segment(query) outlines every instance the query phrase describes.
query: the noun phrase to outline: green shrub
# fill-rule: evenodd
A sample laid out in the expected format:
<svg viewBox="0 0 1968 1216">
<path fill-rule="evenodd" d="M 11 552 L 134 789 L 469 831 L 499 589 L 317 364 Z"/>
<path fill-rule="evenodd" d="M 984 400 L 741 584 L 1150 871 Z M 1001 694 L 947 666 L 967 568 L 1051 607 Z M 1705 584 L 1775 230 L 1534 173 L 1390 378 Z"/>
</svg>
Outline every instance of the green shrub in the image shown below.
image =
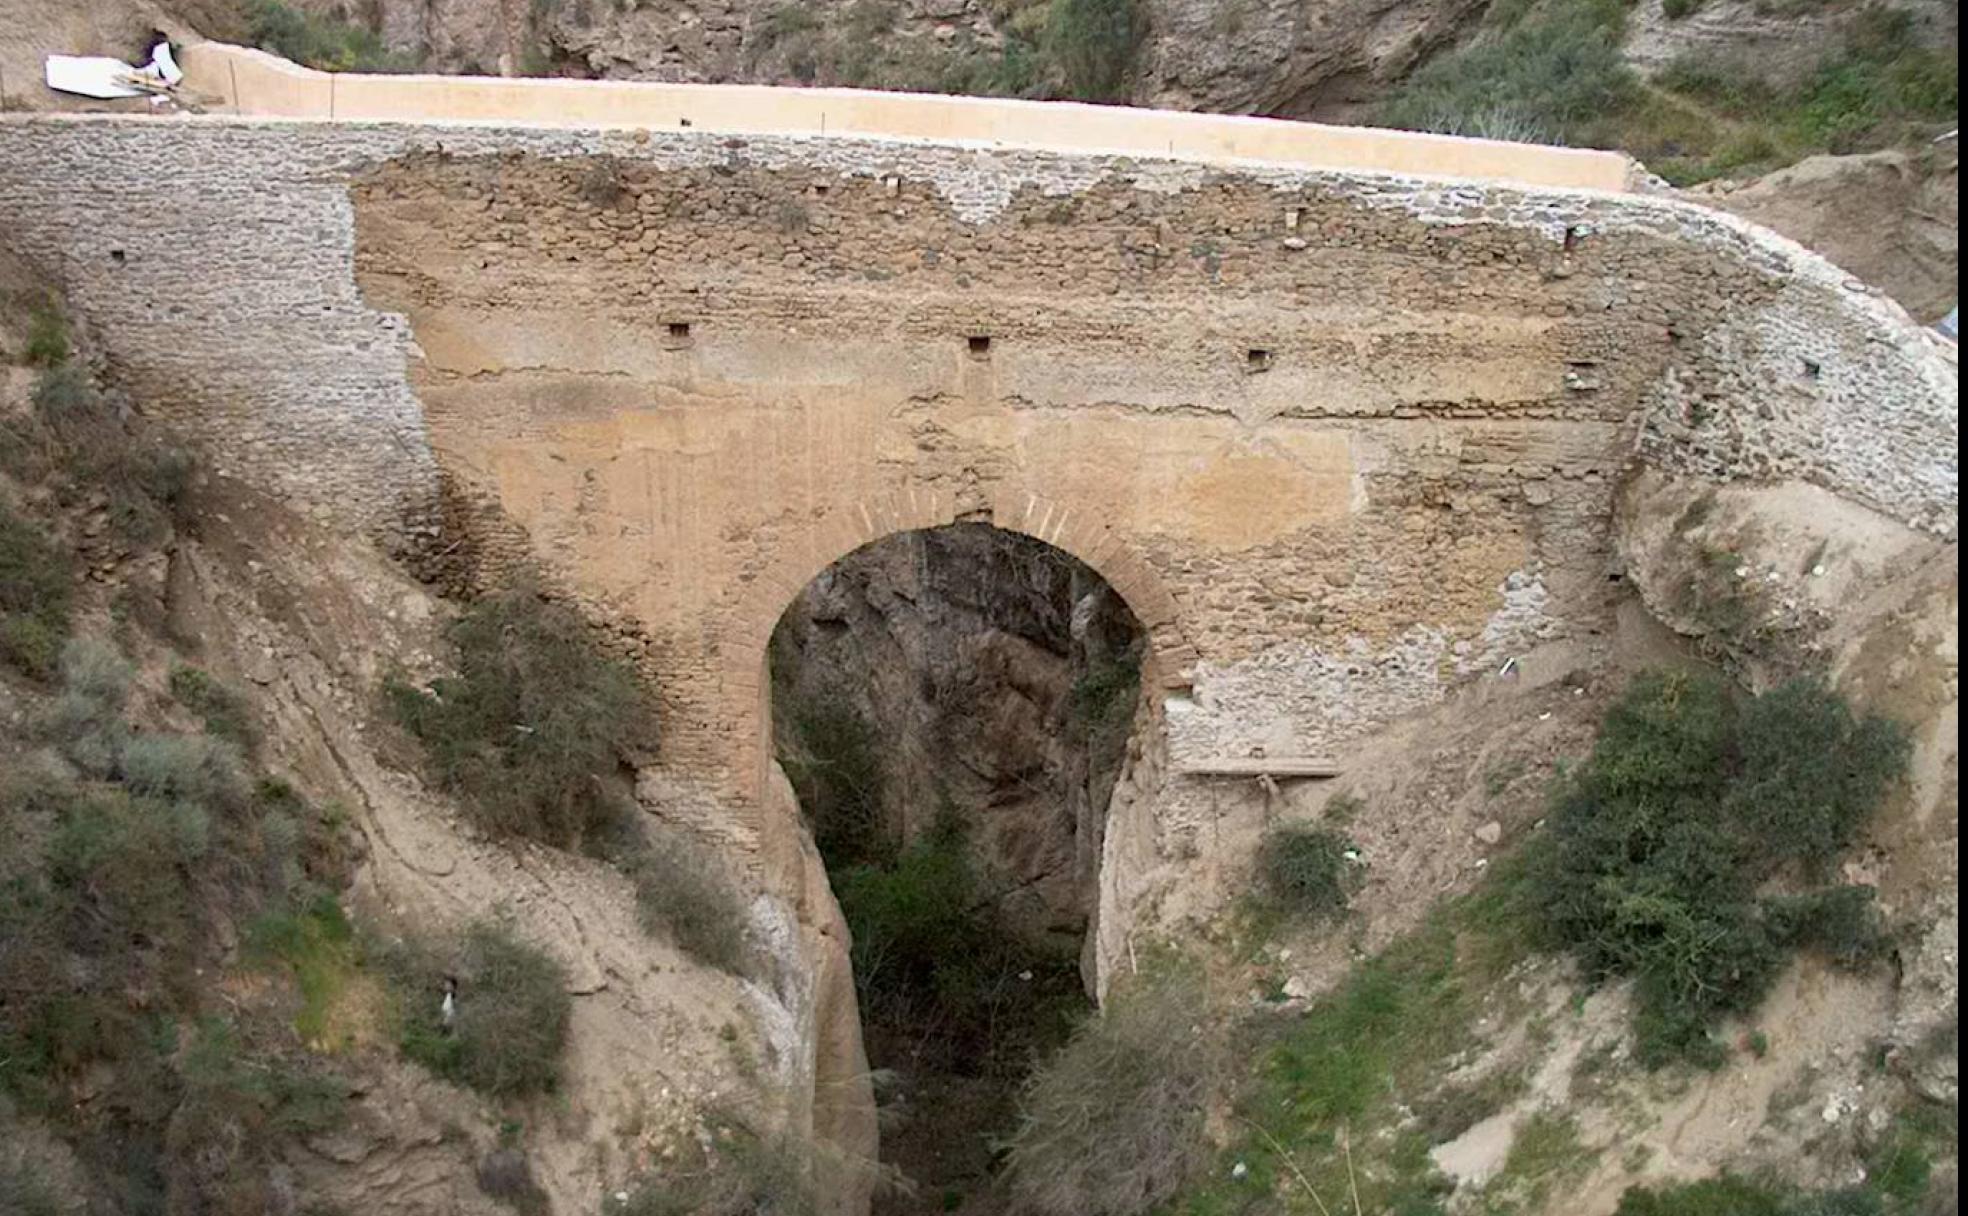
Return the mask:
<svg viewBox="0 0 1968 1216">
<path fill-rule="evenodd" d="M 0 948 L 0 1086 L 36 1109 L 58 1114 L 65 1109 L 61 1084 L 93 1065 L 107 1064 L 115 1089 L 107 1108 L 139 1120 L 167 1116 L 174 1093 L 149 1074 L 164 1071 L 169 1051 L 156 1030 L 169 1022 L 132 1005 L 128 994 L 142 991 L 150 1002 L 177 1002 L 185 990 L 199 945 L 188 858 L 199 856 L 198 830 L 168 805 L 135 800 L 119 789 L 51 786 L 38 793 L 36 815 L 54 817 L 40 874 L 12 880 L 0 894 L 0 932 L 7 944 Z"/>
<path fill-rule="evenodd" d="M 933 1068 L 938 1060 L 969 1075 L 1007 1075 L 1023 1071 L 1033 1053 L 1061 1040 L 1073 1010 L 1085 1008 L 1075 952 L 1058 952 L 1026 940 L 997 923 L 996 904 L 973 864 L 964 823 L 948 809 L 888 865 L 864 865 L 833 872 L 834 888 L 850 932 L 852 966 L 865 1023 L 877 1034 L 893 1032 L 907 1038 L 918 1064 Z"/>
<path fill-rule="evenodd" d="M 1920 46 L 1914 39 L 1909 12 L 1875 5 L 1862 11 L 1853 25 L 1842 53 L 1826 60 L 1815 75 L 1790 101 L 1787 124 L 1800 144 L 1836 152 L 1851 152 L 1899 137 L 1907 124 L 1923 122 L 1951 123 L 1958 109 L 1958 62 L 1954 54 Z"/>
<path fill-rule="evenodd" d="M 334 1001 L 361 962 L 355 932 L 335 897 L 324 893 L 287 902 L 262 915 L 250 927 L 247 939 L 249 956 L 261 961 L 274 960 L 285 966 L 296 982 L 302 1002 L 293 1025 L 304 1043 L 312 1045 L 324 1042 Z"/>
<path fill-rule="evenodd" d="M 187 1091 L 178 1117 L 208 1123 L 207 1132 L 220 1130 L 210 1124 L 228 1125 L 229 1135 L 253 1137 L 275 1134 L 314 1134 L 337 1127 L 345 1117 L 349 1086 L 338 1079 L 251 1048 L 243 1042 L 236 1026 L 220 1018 L 205 1018 L 198 1025 L 186 1049 L 181 1069 Z"/>
<path fill-rule="evenodd" d="M 1167 1200 L 1207 1162 L 1211 1151 L 1205 1120 L 1224 1078 L 1227 1056 L 1201 968 L 1179 958 L 1156 957 L 1138 974 L 1117 980 L 1102 1010 L 1076 1030 L 1067 1044 L 1032 1075 L 1024 1091 L 1019 1125 L 1008 1141 L 1004 1181 L 1019 1210 L 1050 1216 L 1133 1216 Z"/>
<path fill-rule="evenodd" d="M 1670 20 L 1679 20 L 1693 13 L 1699 6 L 1701 0 L 1663 0 L 1663 13 Z"/>
<path fill-rule="evenodd" d="M 258 729 L 249 704 L 239 691 L 221 682 L 199 668 L 183 665 L 174 665 L 169 676 L 169 688 L 175 699 L 201 718 L 207 732 L 249 751 L 258 744 Z"/>
<path fill-rule="evenodd" d="M 1683 116 L 1722 114 L 1727 122 L 1675 123 L 1675 133 L 1664 139 L 1650 132 L 1646 105 L 1613 117 L 1605 128 L 1632 151 L 1657 160 L 1670 177 L 1691 180 L 1787 163 L 1816 152 L 1856 152 L 1929 136 L 1953 126 L 1958 109 L 1958 61 L 1953 51 L 1920 45 L 1906 12 L 1877 4 L 1859 12 L 1849 26 L 1844 44 L 1826 56 L 1802 82 L 1782 85 L 1770 82 L 1754 62 L 1697 55 L 1673 62 L 1656 77 L 1657 96 L 1673 102 Z"/>
<path fill-rule="evenodd" d="M 85 1019 L 64 1018 L 58 1008 L 70 996 L 58 978 L 66 966 L 64 908 L 48 887 L 41 850 L 29 847 L 10 850 L 0 861 L 0 1095 L 10 1094 L 37 1108 L 50 1103 L 48 1078 L 61 1064 L 87 1056 L 57 1041 L 51 1032 L 84 1029 Z M 43 812 L 39 805 L 53 793 L 46 785 L 15 780 L 0 787 L 0 820 L 15 824 Z"/>
<path fill-rule="evenodd" d="M 1890 781 L 1905 770 L 1910 744 L 1902 728 L 1882 718 L 1857 719 L 1846 702 L 1817 680 L 1794 680 L 1751 700 L 1742 710 L 1734 735 L 1735 751 L 1725 803 L 1726 817 L 1757 844 L 1764 859 L 1777 864 L 1797 860 L 1819 873 L 1846 848 Z"/>
<path fill-rule="evenodd" d="M 936 992 L 944 961 L 958 962 L 980 946 L 989 929 L 977 913 L 978 885 L 961 824 L 948 815 L 907 849 L 888 867 L 858 866 L 836 875 L 836 893 L 853 936 L 853 968 L 858 984 L 873 993 Z"/>
<path fill-rule="evenodd" d="M 413 941 L 387 953 L 385 962 L 393 993 L 399 1045 L 407 1056 L 441 1076 L 498 1099 L 523 1097 L 556 1088 L 571 1009 L 564 970 L 549 955 L 517 939 L 504 924 L 482 920 L 451 942 Z M 457 980 L 456 1015 L 448 1029 L 440 1012 L 446 977 Z"/>
<path fill-rule="evenodd" d="M 238 752 L 229 743 L 206 736 L 147 734 L 135 736 L 123 747 L 118 767 L 121 783 L 133 793 L 207 812 L 234 814 L 245 808 L 249 795 Z"/>
<path fill-rule="evenodd" d="M 678 948 L 707 964 L 735 974 L 744 974 L 748 964 L 747 913 L 741 898 L 714 857 L 679 834 L 672 832 L 658 834 L 632 864 L 639 917 L 645 931 L 667 935 Z"/>
<path fill-rule="evenodd" d="M 1255 1038 L 1257 1065 L 1233 1109 L 1237 1132 L 1218 1168 L 1196 1182 L 1187 1211 L 1241 1211 L 1251 1207 L 1253 1197 L 1314 1192 L 1328 1197 L 1334 1212 L 1354 1210 L 1353 1191 L 1362 1212 L 1439 1213 L 1451 1187 L 1435 1169 L 1429 1154 L 1432 1138 L 1507 1101 L 1524 1083 L 1521 1073 L 1494 1074 L 1474 1086 L 1444 1093 L 1450 1058 L 1468 1049 L 1470 1028 L 1482 1019 L 1486 1001 L 1527 949 L 1509 898 L 1496 891 L 1495 869 L 1475 894 L 1438 905 L 1419 928 L 1353 968 L 1335 989 L 1317 998 L 1305 1012 L 1251 1025 L 1242 1032 Z M 1245 1168 L 1233 1175 L 1231 1161 Z"/>
<path fill-rule="evenodd" d="M 173 803 L 132 797 L 122 789 L 78 791 L 61 806 L 48 849 L 48 874 L 56 890 L 66 898 L 70 946 L 86 954 L 119 955 L 145 943 L 172 953 L 182 951 L 187 943 L 192 912 L 185 865 L 202 857 L 209 844 L 209 826 L 196 811 Z"/>
<path fill-rule="evenodd" d="M 443 786 L 462 795 L 465 810 L 479 826 L 495 834 L 527 837 L 560 847 L 577 847 L 612 835 L 632 808 L 621 778 L 627 751 L 643 732 L 643 707 L 634 670 L 602 652 L 578 612 L 517 586 L 482 599 L 470 606 L 449 631 L 458 653 L 458 673 L 420 690 L 394 680 L 384 686 L 387 699 L 399 720 L 424 743 Z"/>
<path fill-rule="evenodd" d="M 250 38 L 256 46 L 317 70 L 336 72 L 398 73 L 416 71 L 418 66 L 414 58 L 387 51 L 377 33 L 352 23 L 296 9 L 279 0 L 251 0 L 248 15 Z"/>
<path fill-rule="evenodd" d="M 269 1211 L 282 1205 L 275 1163 L 283 1141 L 334 1126 L 349 1090 L 293 1049 L 290 1034 L 256 1001 L 239 1003 L 232 1021 L 210 1021 L 216 999 L 198 971 L 228 965 L 216 932 L 223 925 L 252 923 L 270 905 L 301 904 L 294 860 L 305 839 L 298 800 L 269 782 L 251 791 L 236 748 L 212 736 L 133 732 L 121 719 L 133 672 L 121 653 L 92 639 L 76 638 L 63 650 L 63 687 L 48 721 L 60 746 L 88 777 L 57 769 L 9 781 L 0 793 L 0 813 L 13 847 L 0 853 L 0 1091 L 75 1140 L 104 1190 L 137 1211 Z M 324 951 L 294 959 L 306 1006 L 324 1004 L 308 970 Z M 92 1092 L 86 1107 L 74 1102 L 75 1084 L 86 1077 Z M 114 1145 L 114 1155 L 99 1158 L 89 1146 Z"/>
<path fill-rule="evenodd" d="M 1635 981 L 1641 1057 L 1653 1064 L 1679 1057 L 1717 1064 L 1721 1050 L 1707 1032 L 1719 1016 L 1747 1011 L 1759 1001 L 1792 948 L 1815 941 L 1851 956 L 1860 944 L 1864 906 L 1846 895 L 1824 894 L 1807 903 L 1758 898 L 1758 888 L 1785 867 L 1822 868 L 1849 842 L 1864 818 L 1906 764 L 1904 733 L 1880 719 L 1857 720 L 1843 702 L 1820 683 L 1798 680 L 1737 707 L 1719 680 L 1683 673 L 1641 676 L 1608 713 L 1592 755 L 1562 791 L 1529 863 L 1542 924 L 1595 977 L 1631 976 Z"/>
<path fill-rule="evenodd" d="M 1131 725 L 1140 686 L 1140 659 L 1131 653 L 1091 663 L 1075 682 L 1069 694 L 1070 711 L 1074 720 L 1094 736 L 1110 735 Z"/>
<path fill-rule="evenodd" d="M 883 794 L 885 777 L 873 729 L 863 717 L 842 701 L 796 704 L 786 715 L 791 737 L 780 749 L 780 759 L 824 861 L 830 869 L 892 862 L 898 849 L 895 834 L 887 822 Z"/>
<path fill-rule="evenodd" d="M 1084 101 L 1124 101 L 1136 59 L 1147 32 L 1146 16 L 1134 0 L 1052 0 L 1042 41 L 1043 51 L 1060 75 L 1067 96 Z"/>
<path fill-rule="evenodd" d="M 1279 911 L 1316 922 L 1344 914 L 1354 882 L 1352 864 L 1347 855 L 1353 847 L 1349 839 L 1326 827 L 1285 823 L 1266 832 L 1257 849 L 1257 876 L 1265 898 Z"/>
<path fill-rule="evenodd" d="M 1634 98 L 1640 85 L 1618 49 L 1624 14 L 1617 4 L 1594 0 L 1535 16 L 1423 65 L 1383 104 L 1375 119 L 1384 126 L 1534 142 L 1580 143 L 1591 125 Z"/>
<path fill-rule="evenodd" d="M 67 321 L 57 301 L 51 298 L 45 298 L 31 311 L 29 332 L 23 358 L 28 365 L 46 369 L 65 365 L 72 355 Z"/>
<path fill-rule="evenodd" d="M 0 449 L 8 469 L 20 477 L 37 480 L 54 477 L 70 494 L 87 488 L 107 497 L 111 522 L 119 536 L 138 543 L 154 543 L 169 533 L 185 503 L 196 465 L 189 453 L 142 430 L 98 391 L 83 368 L 71 363 L 50 368 L 37 379 L 31 416 L 0 425 Z"/>
<path fill-rule="evenodd" d="M 47 728 L 65 756 L 90 776 L 108 777 L 116 773 L 129 732 L 121 717 L 133 674 L 127 660 L 114 648 L 93 638 L 74 638 L 63 649 L 61 659 L 61 693 L 48 714 Z"/>
<path fill-rule="evenodd" d="M 318 1070 L 312 1061 L 252 1042 L 245 1024 L 207 1015 L 198 1019 L 176 1065 L 182 1094 L 171 1115 L 165 1141 L 169 1203 L 173 1210 L 246 1213 L 280 1210 L 285 1187 L 277 1175 L 281 1141 L 332 1130 L 342 1122 L 351 1090 L 345 1082 Z"/>
<path fill-rule="evenodd" d="M 1916 1099 L 1913 1105 L 1899 1112 L 1888 1131 L 1866 1154 L 1867 1186 L 1879 1193 L 1895 1216 L 1931 1210 L 1922 1204 L 1940 1189 L 1935 1187 L 1935 1156 L 1937 1152 L 1953 1156 L 1958 1152 L 1958 1112 L 1953 1104 L 1930 1103 Z"/>
<path fill-rule="evenodd" d="M 1840 885 L 1794 896 L 1778 896 L 1767 899 L 1764 906 L 1777 940 L 1817 952 L 1845 967 L 1859 968 L 1881 957 L 1891 944 L 1876 907 L 1876 891 L 1868 886 Z"/>
<path fill-rule="evenodd" d="M 34 679 L 46 679 L 54 674 L 69 630 L 73 595 L 71 565 L 62 550 L 22 517 L 0 504 L 0 660 Z"/>
</svg>

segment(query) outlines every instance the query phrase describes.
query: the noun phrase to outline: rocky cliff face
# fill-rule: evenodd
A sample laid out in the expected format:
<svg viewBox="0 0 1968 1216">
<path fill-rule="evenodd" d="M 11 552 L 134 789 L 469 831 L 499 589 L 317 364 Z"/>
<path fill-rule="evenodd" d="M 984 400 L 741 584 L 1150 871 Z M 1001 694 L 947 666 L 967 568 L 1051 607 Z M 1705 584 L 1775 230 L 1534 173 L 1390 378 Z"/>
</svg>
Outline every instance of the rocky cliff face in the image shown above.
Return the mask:
<svg viewBox="0 0 1968 1216">
<path fill-rule="evenodd" d="M 1125 606 L 1087 567 L 1041 542 L 977 524 L 896 535 L 857 551 L 823 572 L 788 610 L 774 643 L 774 679 L 780 746 L 790 772 L 812 771 L 815 724 L 854 722 L 831 733 L 871 752 L 866 778 L 879 816 L 879 833 L 892 840 L 913 839 L 943 813 L 960 817 L 1006 922 L 1030 936 L 1083 935 L 1093 906 L 1104 812 L 1118 771 L 1132 709 L 1139 632 Z"/>
<path fill-rule="evenodd" d="M 371 0 L 305 0 L 297 6 L 372 24 L 395 49 L 423 53 L 436 70 L 539 73 L 699 82 L 862 83 L 929 88 L 970 61 L 992 60 L 1011 32 L 1032 33 L 1045 6 L 1026 0 L 821 0 L 795 5 L 766 0 L 715 0 L 689 5 L 589 0 Z M 1173 108 L 1305 116 L 1368 100 L 1482 15 L 1486 0 L 1157 0 L 1146 6 L 1148 30 L 1131 101 Z M 884 77 L 874 81 L 839 79 L 857 67 Z"/>
<path fill-rule="evenodd" d="M 1373 100 L 1433 52 L 1455 41 L 1484 13 L 1488 0 L 1230 0 L 1226 3 L 1202 3 L 1197 0 L 1159 0 L 1154 9 L 1155 34 L 1139 94 L 1144 103 L 1171 108 L 1342 120 Z"/>
</svg>

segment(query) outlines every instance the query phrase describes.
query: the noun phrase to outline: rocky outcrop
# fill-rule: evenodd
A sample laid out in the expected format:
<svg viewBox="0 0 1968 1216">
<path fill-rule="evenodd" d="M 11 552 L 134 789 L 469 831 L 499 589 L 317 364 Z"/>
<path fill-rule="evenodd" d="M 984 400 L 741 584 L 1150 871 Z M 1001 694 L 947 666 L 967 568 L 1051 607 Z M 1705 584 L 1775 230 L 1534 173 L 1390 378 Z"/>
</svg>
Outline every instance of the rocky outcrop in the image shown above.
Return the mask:
<svg viewBox="0 0 1968 1216">
<path fill-rule="evenodd" d="M 346 0 L 301 0 L 302 7 L 373 22 L 392 48 L 422 54 L 432 68 L 446 72 L 549 73 L 608 78 L 703 82 L 836 83 L 823 49 L 830 45 L 880 42 L 885 60 L 908 66 L 907 80 L 872 81 L 891 87 L 933 87 L 936 78 L 966 60 L 993 60 L 1014 23 L 1030 31 L 1033 5 L 972 0 L 915 0 L 891 7 L 854 0 L 819 0 L 794 6 L 763 0 L 712 0 L 694 6 L 566 0 L 526 5 L 514 0 L 385 0 L 359 12 Z M 1306 116 L 1338 113 L 1372 98 L 1483 13 L 1483 0 L 1155 0 L 1146 6 L 1150 36 L 1140 55 L 1132 100 L 1168 108 Z"/>
<path fill-rule="evenodd" d="M 1920 151 L 1889 150 L 1853 156 L 1817 156 L 1753 180 L 1705 184 L 1688 192 L 1692 200 L 1728 211 L 1794 239 L 1896 300 L 1919 320 L 1934 323 L 1954 307 L 1958 293 L 1958 143 L 1953 138 Z"/>
<path fill-rule="evenodd" d="M 1484 0 L 1233 0 L 1209 4 L 1196 0 L 1159 0 L 1154 7 L 1152 44 L 1137 95 L 1143 103 L 1172 108 L 1341 120 L 1359 111 L 1436 50 L 1451 43 L 1481 16 L 1487 6 Z"/>
<path fill-rule="evenodd" d="M 1726 64 L 1748 64 L 1764 80 L 1785 84 L 1801 81 L 1828 55 L 1842 49 L 1849 30 L 1868 8 L 1865 4 L 1777 5 L 1760 0 L 1708 0 L 1679 15 L 1670 16 L 1662 0 L 1645 0 L 1629 8 L 1624 54 L 1643 73 L 1652 74 L 1679 60 L 1691 58 Z M 1915 39 L 1925 45 L 1952 47 L 1958 34 L 1958 13 L 1955 5 L 1928 0 L 1896 0 L 1892 7 L 1909 15 Z"/>
</svg>

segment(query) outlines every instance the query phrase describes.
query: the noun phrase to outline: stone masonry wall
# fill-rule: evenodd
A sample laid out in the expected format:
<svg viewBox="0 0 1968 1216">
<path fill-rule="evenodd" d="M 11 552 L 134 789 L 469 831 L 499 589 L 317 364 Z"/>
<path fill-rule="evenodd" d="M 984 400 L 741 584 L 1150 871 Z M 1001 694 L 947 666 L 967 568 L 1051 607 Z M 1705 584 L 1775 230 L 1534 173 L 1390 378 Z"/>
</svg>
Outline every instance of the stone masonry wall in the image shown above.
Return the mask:
<svg viewBox="0 0 1968 1216">
<path fill-rule="evenodd" d="M 248 120 L 0 118 L 0 238 L 62 277 L 136 399 L 201 442 L 218 467 L 270 486 L 332 524 L 409 542 L 437 526 L 440 485 L 492 521 L 481 547 L 494 558 L 523 547 L 598 613 L 636 627 L 666 705 L 665 749 L 645 791 L 740 846 L 759 841 L 750 809 L 766 769 L 763 654 L 773 623 L 814 573 L 858 544 L 894 530 L 976 518 L 1042 537 L 1094 566 L 1149 629 L 1154 672 L 1168 689 L 1164 810 L 1179 816 L 1195 766 L 1223 756 L 1343 754 L 1345 742 L 1540 639 L 1604 625 L 1611 490 L 1633 457 L 1715 479 L 1801 477 L 1947 538 L 1956 528 L 1955 362 L 1903 316 L 1792 244 L 1725 216 L 1657 199 L 1344 174 L 860 140 Z"/>
</svg>

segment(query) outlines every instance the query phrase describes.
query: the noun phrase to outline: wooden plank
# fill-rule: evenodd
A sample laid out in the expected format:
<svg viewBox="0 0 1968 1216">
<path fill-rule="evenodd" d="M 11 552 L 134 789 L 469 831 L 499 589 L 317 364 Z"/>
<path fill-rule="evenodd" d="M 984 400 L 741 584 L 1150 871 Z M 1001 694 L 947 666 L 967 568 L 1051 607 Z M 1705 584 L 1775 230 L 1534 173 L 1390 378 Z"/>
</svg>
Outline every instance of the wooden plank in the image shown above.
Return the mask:
<svg viewBox="0 0 1968 1216">
<path fill-rule="evenodd" d="M 1246 777 L 1269 776 L 1275 778 L 1331 778 L 1339 776 L 1342 771 L 1337 761 L 1327 758 L 1292 756 L 1273 757 L 1211 757 L 1176 765 L 1176 772 L 1183 775 L 1202 776 L 1237 776 Z"/>
</svg>

